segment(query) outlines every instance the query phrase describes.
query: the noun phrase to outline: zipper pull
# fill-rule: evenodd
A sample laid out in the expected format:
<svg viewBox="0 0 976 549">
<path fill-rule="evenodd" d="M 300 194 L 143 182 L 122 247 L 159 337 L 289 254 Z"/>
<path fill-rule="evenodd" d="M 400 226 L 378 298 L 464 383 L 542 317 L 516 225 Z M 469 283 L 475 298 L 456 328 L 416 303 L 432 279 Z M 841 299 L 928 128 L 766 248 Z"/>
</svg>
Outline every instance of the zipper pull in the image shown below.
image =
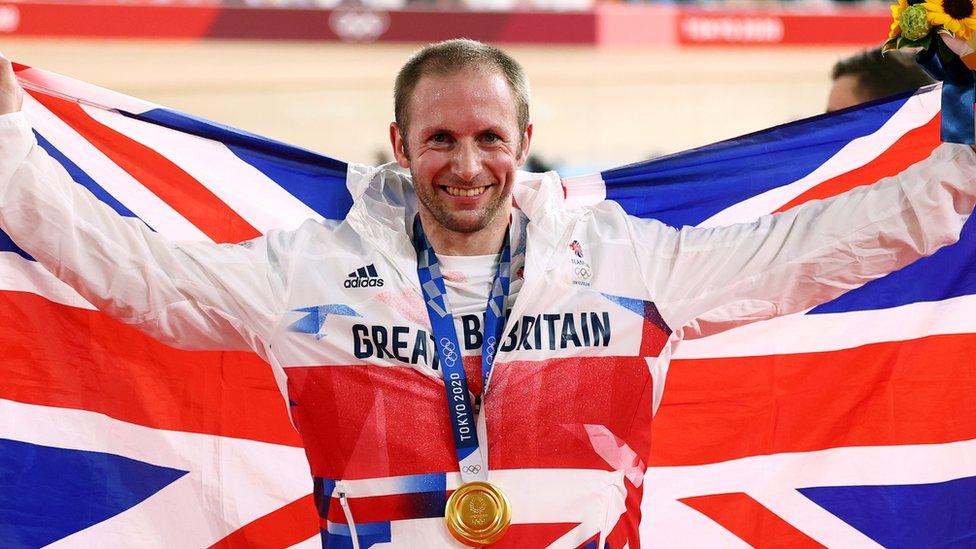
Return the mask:
<svg viewBox="0 0 976 549">
<path fill-rule="evenodd" d="M 349 527 L 353 549 L 360 549 L 358 535 L 345 490 L 337 484 L 337 494 L 347 522 L 347 526 Z"/>
</svg>

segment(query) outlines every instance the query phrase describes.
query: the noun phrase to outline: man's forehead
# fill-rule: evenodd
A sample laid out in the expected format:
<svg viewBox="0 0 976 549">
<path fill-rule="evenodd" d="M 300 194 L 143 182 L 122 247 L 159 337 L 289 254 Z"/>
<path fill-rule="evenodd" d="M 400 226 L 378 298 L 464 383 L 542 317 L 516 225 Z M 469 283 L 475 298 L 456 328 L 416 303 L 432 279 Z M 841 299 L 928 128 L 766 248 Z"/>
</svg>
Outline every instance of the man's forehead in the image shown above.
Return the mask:
<svg viewBox="0 0 976 549">
<path fill-rule="evenodd" d="M 515 100 L 507 81 L 500 71 L 473 67 L 447 74 L 427 74 L 419 79 L 408 104 L 412 126 L 416 127 L 463 122 L 477 123 L 489 125 L 516 124 L 516 112 Z"/>
</svg>

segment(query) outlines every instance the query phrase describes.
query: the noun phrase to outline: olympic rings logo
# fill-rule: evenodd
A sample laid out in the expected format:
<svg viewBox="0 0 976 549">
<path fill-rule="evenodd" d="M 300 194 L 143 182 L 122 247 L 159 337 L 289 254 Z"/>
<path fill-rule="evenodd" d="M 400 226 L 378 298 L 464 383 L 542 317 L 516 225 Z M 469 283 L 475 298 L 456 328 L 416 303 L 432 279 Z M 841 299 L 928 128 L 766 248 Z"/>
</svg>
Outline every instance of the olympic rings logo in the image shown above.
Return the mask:
<svg viewBox="0 0 976 549">
<path fill-rule="evenodd" d="M 589 279 L 592 275 L 590 268 L 581 266 L 575 268 L 575 272 L 576 276 L 584 280 Z"/>
<path fill-rule="evenodd" d="M 476 464 L 477 465 L 467 465 L 462 467 L 461 471 L 465 473 L 474 474 L 478 474 L 481 470 L 481 466 Z"/>
<path fill-rule="evenodd" d="M 444 362 L 447 367 L 454 367 L 457 362 L 458 356 L 454 345 L 447 337 L 440 339 L 440 343 Z"/>
<path fill-rule="evenodd" d="M 495 351 L 495 346 L 497 342 L 496 338 L 493 336 L 489 336 L 486 341 L 486 349 L 489 356 L 493 358 Z"/>
<path fill-rule="evenodd" d="M 340 8 L 333 11 L 329 18 L 329 27 L 341 40 L 349 42 L 373 42 L 385 33 L 390 25 L 390 17 L 386 12 L 364 8 Z"/>
</svg>

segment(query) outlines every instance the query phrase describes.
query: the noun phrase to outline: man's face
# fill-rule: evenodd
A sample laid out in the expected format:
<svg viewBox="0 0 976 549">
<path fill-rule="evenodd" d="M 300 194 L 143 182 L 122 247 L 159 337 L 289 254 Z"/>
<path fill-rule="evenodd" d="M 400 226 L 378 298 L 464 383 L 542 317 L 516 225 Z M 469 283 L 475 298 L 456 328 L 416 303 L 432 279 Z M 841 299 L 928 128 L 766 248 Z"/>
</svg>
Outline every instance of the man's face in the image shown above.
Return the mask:
<svg viewBox="0 0 976 549">
<path fill-rule="evenodd" d="M 831 112 L 859 104 L 864 102 L 868 99 L 862 97 L 859 88 L 859 81 L 856 75 L 846 74 L 840 76 L 834 80 L 828 97 L 828 103 L 826 108 L 826 112 Z"/>
<path fill-rule="evenodd" d="M 522 136 L 518 132 L 516 104 L 506 80 L 500 72 L 475 69 L 466 69 L 451 75 L 424 75 L 418 82 L 408 103 L 408 126 L 405 140 L 394 122 L 390 129 L 395 158 L 401 166 L 410 170 L 420 205 L 433 220 L 449 231 L 467 233 L 479 231 L 503 216 L 506 224 L 511 204 L 511 193 L 517 168 L 523 164 L 527 155 L 531 133 L 531 125 Z"/>
</svg>

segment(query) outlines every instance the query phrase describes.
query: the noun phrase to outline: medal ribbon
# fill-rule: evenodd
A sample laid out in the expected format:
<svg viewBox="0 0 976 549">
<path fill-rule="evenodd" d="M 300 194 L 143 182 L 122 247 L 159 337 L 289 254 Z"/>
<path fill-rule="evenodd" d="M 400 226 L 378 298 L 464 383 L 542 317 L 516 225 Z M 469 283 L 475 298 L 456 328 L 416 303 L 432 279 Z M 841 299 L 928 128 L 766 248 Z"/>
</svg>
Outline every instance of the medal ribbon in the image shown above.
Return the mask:
<svg viewBox="0 0 976 549">
<path fill-rule="evenodd" d="M 959 57 L 945 46 L 942 40 L 935 38 L 932 46 L 916 54 L 916 60 L 931 77 L 943 81 L 941 108 L 941 141 L 946 142 L 968 144 L 976 143 L 976 123 L 974 123 L 974 102 L 976 102 L 976 80 L 973 73 Z"/>
<path fill-rule="evenodd" d="M 436 345 L 437 355 L 442 368 L 449 415 L 453 431 L 456 453 L 463 482 L 471 482 L 488 478 L 486 462 L 478 441 L 475 412 L 471 400 L 453 315 L 447 302 L 445 286 L 434 251 L 426 237 L 418 214 L 414 223 L 414 243 L 417 254 L 419 279 Z M 498 347 L 503 336 L 505 321 L 505 302 L 510 287 L 510 244 L 507 230 L 505 240 L 484 315 L 484 332 L 481 361 L 483 384 L 482 395 L 487 392 L 488 381 Z"/>
</svg>

